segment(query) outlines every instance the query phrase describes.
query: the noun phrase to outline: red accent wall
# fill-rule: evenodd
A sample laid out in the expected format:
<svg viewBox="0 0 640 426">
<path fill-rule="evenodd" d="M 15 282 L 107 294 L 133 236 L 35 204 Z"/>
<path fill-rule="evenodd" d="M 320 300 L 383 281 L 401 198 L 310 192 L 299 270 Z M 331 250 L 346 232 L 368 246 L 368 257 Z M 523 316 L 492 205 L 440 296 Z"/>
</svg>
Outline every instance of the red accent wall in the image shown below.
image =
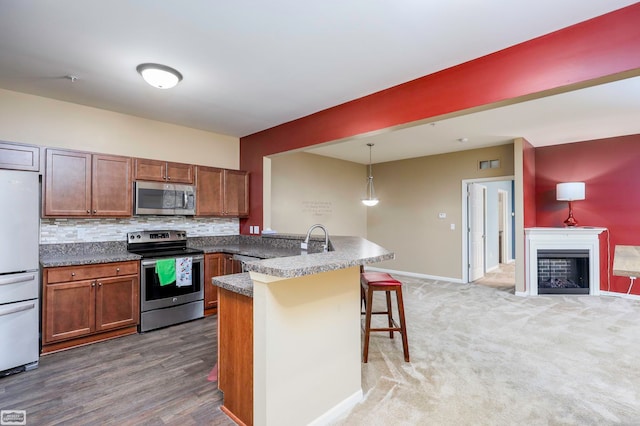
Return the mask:
<svg viewBox="0 0 640 426">
<path fill-rule="evenodd" d="M 615 245 L 640 245 L 640 135 L 632 135 L 577 143 L 537 148 L 535 152 L 536 172 L 536 184 L 537 226 L 561 227 L 568 214 L 568 202 L 555 201 L 555 185 L 560 182 L 577 181 L 585 181 L 585 200 L 573 202 L 574 216 L 580 226 L 604 227 L 609 229 L 611 262 L 608 264 L 606 249 L 606 235 L 601 235 L 601 290 L 626 293 L 629 285 L 629 278 L 610 276 L 610 289 L 607 277 L 612 266 Z M 632 294 L 640 294 L 640 284 L 633 289 Z"/>
<path fill-rule="evenodd" d="M 524 227 L 527 228 L 536 226 L 536 159 L 535 149 L 528 141 L 524 140 L 523 147 L 523 192 L 524 204 L 523 209 Z"/>
<path fill-rule="evenodd" d="M 630 6 L 494 53 L 400 85 L 319 112 L 240 139 L 240 167 L 251 172 L 250 215 L 248 219 L 241 221 L 241 232 L 247 235 L 250 225 L 262 224 L 262 157 L 298 148 L 305 147 L 450 113 L 518 98 L 633 70 L 640 69 L 640 2 Z"/>
</svg>

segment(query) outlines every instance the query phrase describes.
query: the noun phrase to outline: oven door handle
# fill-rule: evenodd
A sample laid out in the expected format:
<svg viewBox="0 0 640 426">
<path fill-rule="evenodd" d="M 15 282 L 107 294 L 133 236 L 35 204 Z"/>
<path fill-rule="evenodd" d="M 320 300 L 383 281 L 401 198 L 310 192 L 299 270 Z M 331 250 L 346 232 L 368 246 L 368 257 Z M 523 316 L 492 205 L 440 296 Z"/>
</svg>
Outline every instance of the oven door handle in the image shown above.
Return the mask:
<svg viewBox="0 0 640 426">
<path fill-rule="evenodd" d="M 188 256 L 190 255 L 187 255 L 183 256 L 175 256 L 174 259 L 179 258 L 187 257 L 191 257 L 193 261 L 194 262 L 201 261 L 205 258 L 204 257 L 203 255 L 194 255 Z M 148 259 L 146 260 L 142 260 L 141 262 L 141 266 L 144 267 L 151 266 L 155 266 L 156 263 L 158 259 Z"/>
</svg>

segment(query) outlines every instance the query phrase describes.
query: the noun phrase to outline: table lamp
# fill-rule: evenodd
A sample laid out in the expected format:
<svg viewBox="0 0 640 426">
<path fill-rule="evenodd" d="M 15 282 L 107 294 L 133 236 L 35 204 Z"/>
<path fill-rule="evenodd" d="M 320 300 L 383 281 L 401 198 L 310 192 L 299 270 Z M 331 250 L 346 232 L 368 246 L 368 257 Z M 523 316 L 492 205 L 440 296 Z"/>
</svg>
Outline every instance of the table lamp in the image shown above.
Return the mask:
<svg viewBox="0 0 640 426">
<path fill-rule="evenodd" d="M 565 226 L 572 227 L 577 226 L 577 222 L 573 216 L 572 206 L 572 202 L 578 200 L 585 200 L 585 182 L 567 182 L 557 184 L 556 189 L 556 199 L 559 201 L 568 201 L 569 205 L 569 216 L 564 222 Z"/>
</svg>

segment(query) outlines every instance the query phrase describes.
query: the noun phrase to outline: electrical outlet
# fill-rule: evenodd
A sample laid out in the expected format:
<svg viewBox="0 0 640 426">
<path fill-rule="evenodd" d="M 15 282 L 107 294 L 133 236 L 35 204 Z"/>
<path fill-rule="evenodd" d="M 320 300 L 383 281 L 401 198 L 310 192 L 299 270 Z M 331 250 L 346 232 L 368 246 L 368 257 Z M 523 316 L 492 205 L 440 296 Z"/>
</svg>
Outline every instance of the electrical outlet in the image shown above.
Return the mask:
<svg viewBox="0 0 640 426">
<path fill-rule="evenodd" d="M 258 225 L 257 224 L 254 228 L 255 234 L 260 234 L 260 226 Z"/>
<path fill-rule="evenodd" d="M 455 230 L 455 224 L 453 223 L 450 224 L 450 229 L 453 230 Z"/>
</svg>

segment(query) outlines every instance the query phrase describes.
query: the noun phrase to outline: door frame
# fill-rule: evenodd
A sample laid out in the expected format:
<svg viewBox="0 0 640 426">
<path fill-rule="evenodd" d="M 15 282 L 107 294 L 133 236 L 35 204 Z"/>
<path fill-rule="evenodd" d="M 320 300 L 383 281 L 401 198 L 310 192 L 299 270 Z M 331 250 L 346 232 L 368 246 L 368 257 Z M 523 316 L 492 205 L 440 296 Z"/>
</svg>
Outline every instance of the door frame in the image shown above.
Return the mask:
<svg viewBox="0 0 640 426">
<path fill-rule="evenodd" d="M 500 256 L 504 264 L 510 263 L 514 260 L 511 257 L 511 238 L 510 225 L 512 216 L 511 213 L 511 209 L 509 203 L 510 199 L 508 195 L 508 191 L 502 189 L 498 189 L 498 199 L 503 201 L 502 206 L 502 221 L 503 235 L 502 239 L 503 243 L 499 250 L 501 251 Z"/>
<path fill-rule="evenodd" d="M 461 267 L 462 275 L 461 273 L 463 283 L 469 283 L 469 255 L 468 232 L 469 227 L 468 206 L 468 196 L 467 198 L 468 185 L 474 183 L 479 183 L 497 181 L 511 181 L 515 180 L 515 176 L 512 175 L 508 176 L 502 176 L 486 178 L 463 179 L 461 182 L 461 191 L 462 219 L 461 223 L 462 259 Z"/>
</svg>

